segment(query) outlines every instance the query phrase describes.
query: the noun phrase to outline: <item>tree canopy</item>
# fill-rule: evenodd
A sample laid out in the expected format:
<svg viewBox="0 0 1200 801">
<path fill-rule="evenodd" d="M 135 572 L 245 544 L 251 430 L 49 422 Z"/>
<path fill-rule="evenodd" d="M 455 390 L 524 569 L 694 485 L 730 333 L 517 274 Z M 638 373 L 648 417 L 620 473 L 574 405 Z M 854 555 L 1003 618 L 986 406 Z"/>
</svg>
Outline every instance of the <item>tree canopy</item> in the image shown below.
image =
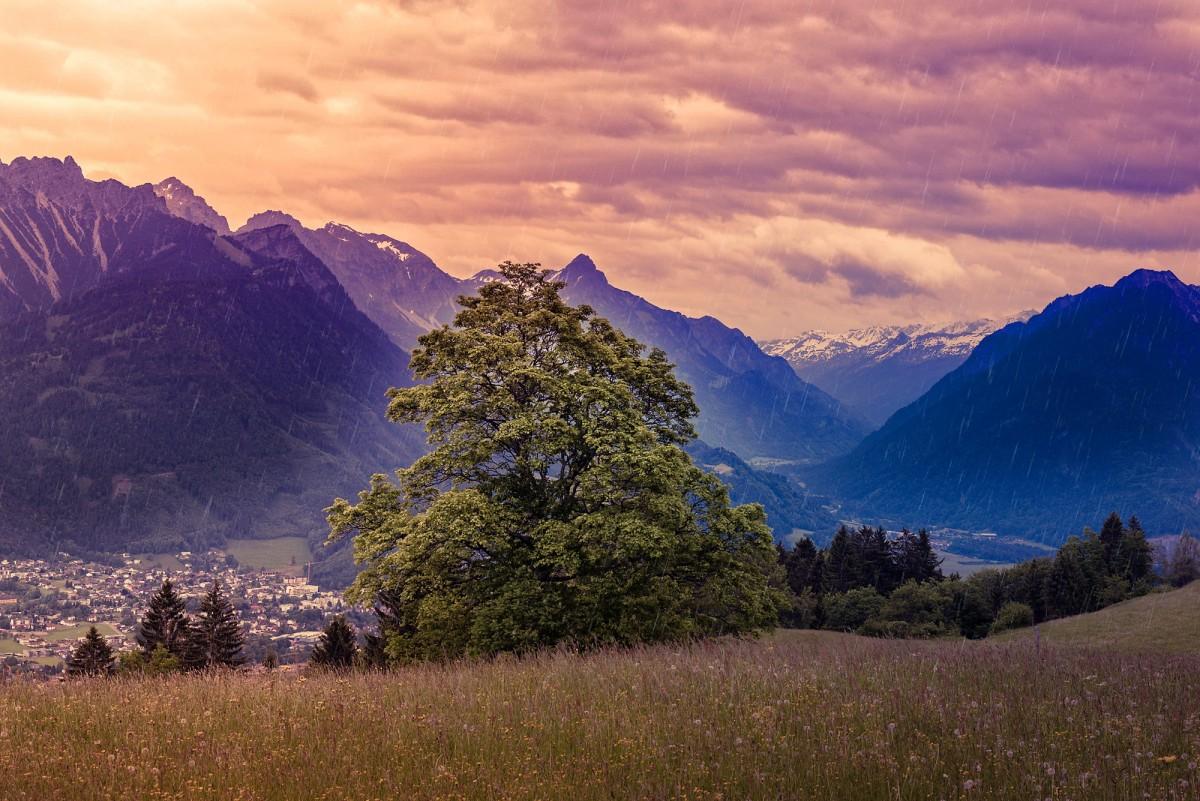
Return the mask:
<svg viewBox="0 0 1200 801">
<path fill-rule="evenodd" d="M 182 658 L 188 637 L 189 622 L 186 613 L 186 605 L 184 599 L 179 595 L 171 581 L 168 579 L 163 581 L 161 587 L 151 598 L 146 612 L 141 622 L 135 639 L 147 658 L 161 645 L 174 656 Z"/>
<path fill-rule="evenodd" d="M 220 583 L 215 580 L 201 602 L 197 619 L 190 626 L 186 660 L 190 669 L 230 668 L 240 666 L 244 660 L 242 653 L 244 641 L 241 625 L 229 599 L 222 590 Z"/>
<path fill-rule="evenodd" d="M 534 264 L 501 264 L 503 279 L 484 285 L 477 296 L 460 298 L 463 308 L 453 324 L 423 335 L 410 363 L 420 385 L 390 391 L 389 418 L 398 423 L 424 423 L 431 451 L 394 478 L 377 474 L 355 504 L 340 498 L 327 510 L 333 538 L 354 535 L 355 553 L 363 568 L 350 591 L 351 600 L 378 605 L 392 659 L 432 658 L 526 649 L 567 641 L 580 645 L 639 642 L 754 629 L 773 624 L 782 601 L 782 582 L 761 506 L 732 506 L 720 480 L 694 466 L 680 446 L 696 437 L 690 419 L 698 413 L 689 387 L 677 379 L 662 350 L 649 351 L 585 306 L 572 307 L 560 298 L 561 285 Z"/>
<path fill-rule="evenodd" d="M 107 676 L 113 672 L 115 656 L 113 650 L 100 634 L 95 626 L 91 626 L 85 636 L 72 651 L 66 662 L 66 671 L 68 676 L 79 677 Z"/>
</svg>

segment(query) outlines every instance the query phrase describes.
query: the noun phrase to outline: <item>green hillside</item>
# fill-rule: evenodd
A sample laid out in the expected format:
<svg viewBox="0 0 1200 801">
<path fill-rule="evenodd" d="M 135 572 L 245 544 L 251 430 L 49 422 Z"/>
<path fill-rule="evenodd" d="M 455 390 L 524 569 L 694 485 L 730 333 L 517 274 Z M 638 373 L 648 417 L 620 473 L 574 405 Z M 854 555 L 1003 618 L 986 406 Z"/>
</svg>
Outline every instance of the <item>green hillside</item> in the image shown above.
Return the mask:
<svg viewBox="0 0 1200 801">
<path fill-rule="evenodd" d="M 1200 582 L 1196 582 L 1175 591 L 1155 593 L 1111 606 L 1093 613 L 1063 618 L 1045 623 L 1039 627 L 1042 640 L 1058 644 L 1081 645 L 1107 650 L 1189 654 L 1200 653 Z M 999 639 L 1034 638 L 1034 629 L 1023 629 L 1002 635 Z"/>
</svg>

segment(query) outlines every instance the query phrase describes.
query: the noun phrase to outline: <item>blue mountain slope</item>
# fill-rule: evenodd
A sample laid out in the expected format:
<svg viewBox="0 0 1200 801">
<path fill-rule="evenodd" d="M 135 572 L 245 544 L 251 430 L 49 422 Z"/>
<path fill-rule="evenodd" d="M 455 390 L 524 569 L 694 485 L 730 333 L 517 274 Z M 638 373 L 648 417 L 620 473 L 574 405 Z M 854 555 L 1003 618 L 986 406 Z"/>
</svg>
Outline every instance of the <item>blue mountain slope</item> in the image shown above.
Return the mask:
<svg viewBox="0 0 1200 801">
<path fill-rule="evenodd" d="M 1152 532 L 1163 533 L 1200 525 L 1200 289 L 1182 283 L 1170 272 L 1138 270 L 1112 286 L 1099 286 L 1056 300 L 1026 323 L 1013 323 L 983 340 L 966 362 L 863 441 L 852 453 L 810 473 L 815 486 L 841 496 L 854 513 L 898 518 L 912 524 L 935 524 L 987 529 L 1054 543 L 1114 510 L 1139 516 Z"/>
</svg>

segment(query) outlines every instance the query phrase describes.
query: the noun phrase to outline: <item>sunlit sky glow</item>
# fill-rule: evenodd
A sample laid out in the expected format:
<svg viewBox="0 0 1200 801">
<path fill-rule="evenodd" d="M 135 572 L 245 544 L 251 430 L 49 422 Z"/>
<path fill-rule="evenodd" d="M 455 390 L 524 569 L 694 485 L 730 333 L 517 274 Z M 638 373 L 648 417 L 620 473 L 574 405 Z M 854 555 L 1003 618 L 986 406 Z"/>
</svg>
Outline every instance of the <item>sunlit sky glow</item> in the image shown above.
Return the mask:
<svg viewBox="0 0 1200 801">
<path fill-rule="evenodd" d="M 507 258 L 559 266 L 580 251 L 589 253 L 617 284 L 688 314 L 712 314 L 759 337 L 805 330 L 1007 314 L 1144 266 L 1171 267 L 1185 280 L 1200 281 L 1192 240 L 1200 215 L 1200 4 L 1189 0 L 922 0 L 918 2 L 799 1 L 549 2 L 60 2 L 0 0 L 0 157 L 73 154 L 89 176 L 141 183 L 178 175 L 237 225 L 258 210 L 281 207 L 314 226 L 332 219 L 408 241 L 460 276 Z"/>
</svg>

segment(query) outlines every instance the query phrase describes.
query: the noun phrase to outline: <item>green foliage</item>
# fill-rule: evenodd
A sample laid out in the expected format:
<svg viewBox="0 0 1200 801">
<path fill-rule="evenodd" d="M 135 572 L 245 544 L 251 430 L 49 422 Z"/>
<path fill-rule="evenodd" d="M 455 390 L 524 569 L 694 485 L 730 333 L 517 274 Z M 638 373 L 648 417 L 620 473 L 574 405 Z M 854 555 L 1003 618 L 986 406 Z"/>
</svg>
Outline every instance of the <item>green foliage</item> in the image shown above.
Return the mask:
<svg viewBox="0 0 1200 801">
<path fill-rule="evenodd" d="M 172 582 L 167 578 L 151 598 L 146 612 L 141 622 L 135 639 L 145 655 L 152 656 L 159 647 L 165 648 L 166 652 L 180 659 L 184 658 L 188 633 L 188 620 L 185 613 L 185 601 L 176 591 Z"/>
<path fill-rule="evenodd" d="M 810 542 L 800 539 L 791 550 L 777 549 L 793 601 L 780 616 L 785 625 L 801 627 L 815 626 L 889 637 L 925 637 L 958 634 L 975 640 L 1011 627 L 1094 611 L 1148 592 L 1154 579 L 1151 547 L 1136 516 L 1126 525 L 1117 514 L 1109 516 L 1099 534 L 1089 530 L 1067 540 L 1053 559 L 1034 559 L 1003 570 L 984 570 L 964 580 L 945 581 L 927 533 L 903 531 L 893 539 L 880 527 L 840 528 L 827 549 L 819 550 Z M 1196 573 L 1200 567 L 1200 551 L 1189 538 L 1173 551 L 1181 575 Z M 1171 574 L 1170 558 L 1164 571 Z"/>
<path fill-rule="evenodd" d="M 834 592 L 844 592 L 855 587 L 872 586 L 881 594 L 887 594 L 904 582 L 910 580 L 920 582 L 941 580 L 940 560 L 933 549 L 926 531 L 922 530 L 915 534 L 905 529 L 893 541 L 884 528 L 864 525 L 854 529 L 840 527 L 825 554 L 822 575 L 823 590 Z"/>
<path fill-rule="evenodd" d="M 185 667 L 183 660 L 169 651 L 160 642 L 149 655 L 143 651 L 125 651 L 119 655 L 116 671 L 118 675 L 129 677 L 144 676 L 165 676 L 183 671 Z"/>
<path fill-rule="evenodd" d="M 187 651 L 188 666 L 192 669 L 226 668 L 237 667 L 243 663 L 242 651 L 244 640 L 240 622 L 228 598 L 222 590 L 219 582 L 215 582 L 201 602 L 197 618 L 189 628 Z"/>
<path fill-rule="evenodd" d="M 381 387 L 405 380 L 404 354 L 351 312 L 328 304 L 297 282 L 264 280 L 239 266 L 213 264 L 200 280 L 170 280 L 160 271 L 143 270 L 137 280 L 109 281 L 87 293 L 76 292 L 53 310 L 0 324 L 0 474 L 6 481 L 0 500 L 0 546 L 8 553 L 43 555 L 56 546 L 82 557 L 122 551 L 168 553 L 223 545 L 225 537 L 252 529 L 258 536 L 321 531 L 321 509 L 333 494 L 351 492 L 370 471 L 405 462 L 418 452 L 415 433 L 388 424 L 378 408 Z"/>
<path fill-rule="evenodd" d="M 327 624 L 310 657 L 310 663 L 316 667 L 333 670 L 343 670 L 351 668 L 354 664 L 358 649 L 355 632 L 343 615 L 332 617 Z"/>
<path fill-rule="evenodd" d="M 73 677 L 84 677 L 107 676 L 114 671 L 114 654 L 112 649 L 98 631 L 96 627 L 92 625 L 85 636 L 68 657 L 66 664 L 67 675 Z"/>
<path fill-rule="evenodd" d="M 906 637 L 934 637 L 956 632 L 957 626 L 953 618 L 954 589 L 944 583 L 920 582 L 909 580 L 893 591 L 888 597 L 876 619 L 868 622 L 866 633 L 885 633 L 889 636 Z M 872 622 L 883 626 L 872 629 Z"/>
<path fill-rule="evenodd" d="M 856 631 L 870 619 L 878 617 L 885 604 L 885 598 L 872 587 L 858 587 L 842 593 L 827 594 L 824 599 L 824 627 L 831 630 L 850 632 Z"/>
<path fill-rule="evenodd" d="M 991 626 L 990 633 L 994 634 L 1013 629 L 1028 627 L 1034 625 L 1034 612 L 1030 606 L 1019 602 L 1009 601 L 1000 610 Z"/>
<path fill-rule="evenodd" d="M 1164 577 L 1172 586 L 1179 587 L 1185 586 L 1200 577 L 1200 543 L 1194 538 L 1187 534 L 1182 534 L 1172 548 L 1169 561 L 1164 572 Z"/>
<path fill-rule="evenodd" d="M 586 307 L 571 307 L 559 297 L 560 286 L 534 265 L 502 264 L 505 280 L 485 285 L 477 297 L 464 298 L 456 323 L 423 336 L 410 364 L 423 385 L 390 391 L 389 417 L 398 423 L 424 423 L 432 450 L 390 481 L 378 474 L 355 506 L 339 498 L 328 511 L 333 539 L 354 534 L 355 555 L 364 566 L 350 593 L 350 599 L 382 608 L 390 657 L 403 660 L 527 650 L 564 641 L 586 646 L 641 642 L 757 629 L 773 625 L 786 599 L 761 507 L 732 507 L 721 481 L 695 466 L 680 447 L 695 436 L 689 419 L 697 413 L 690 388 L 676 379 L 662 351 L 649 352 Z"/>
<path fill-rule="evenodd" d="M 367 670 L 379 670 L 384 669 L 388 666 L 389 660 L 387 653 L 387 638 L 382 635 L 367 633 L 364 637 L 364 646 L 357 655 L 359 666 Z"/>
<path fill-rule="evenodd" d="M 121 651 L 117 657 L 115 672 L 121 676 L 130 677 L 144 674 L 147 660 L 147 658 L 140 649 L 131 651 Z"/>
</svg>

